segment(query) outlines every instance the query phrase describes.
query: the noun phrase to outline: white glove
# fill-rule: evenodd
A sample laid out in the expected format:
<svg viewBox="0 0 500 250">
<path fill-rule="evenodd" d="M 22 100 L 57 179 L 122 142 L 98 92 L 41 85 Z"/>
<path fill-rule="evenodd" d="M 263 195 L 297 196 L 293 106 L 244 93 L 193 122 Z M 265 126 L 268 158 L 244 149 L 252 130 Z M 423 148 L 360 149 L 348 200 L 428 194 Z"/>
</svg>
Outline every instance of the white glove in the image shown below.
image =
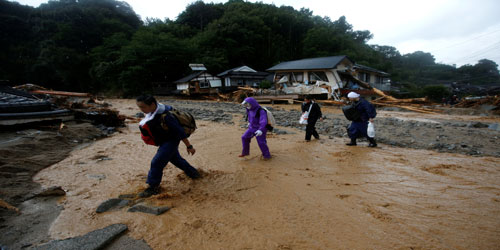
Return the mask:
<svg viewBox="0 0 500 250">
<path fill-rule="evenodd" d="M 263 134 L 261 130 L 257 130 L 255 133 L 256 136 L 261 136 Z"/>
</svg>

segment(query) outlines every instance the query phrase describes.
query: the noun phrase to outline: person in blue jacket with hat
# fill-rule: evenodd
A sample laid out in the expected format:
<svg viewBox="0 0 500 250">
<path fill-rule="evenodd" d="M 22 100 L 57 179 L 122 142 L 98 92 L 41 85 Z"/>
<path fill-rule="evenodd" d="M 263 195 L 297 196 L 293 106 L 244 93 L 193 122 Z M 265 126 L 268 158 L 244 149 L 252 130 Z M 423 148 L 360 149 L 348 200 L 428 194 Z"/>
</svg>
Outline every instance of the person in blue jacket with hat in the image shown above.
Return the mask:
<svg viewBox="0 0 500 250">
<path fill-rule="evenodd" d="M 376 111 L 373 105 L 364 99 L 359 97 L 361 96 L 355 92 L 350 92 L 347 96 L 351 102 L 353 102 L 356 107 L 356 110 L 360 113 L 360 118 L 356 120 L 352 121 L 352 122 L 348 129 L 348 134 L 352 142 L 345 144 L 351 146 L 357 146 L 356 139 L 362 137 L 366 137 L 369 141 L 369 147 L 376 147 L 377 145 L 375 139 L 368 136 L 367 131 L 369 122 L 373 122 L 373 120 L 376 116 Z"/>
</svg>

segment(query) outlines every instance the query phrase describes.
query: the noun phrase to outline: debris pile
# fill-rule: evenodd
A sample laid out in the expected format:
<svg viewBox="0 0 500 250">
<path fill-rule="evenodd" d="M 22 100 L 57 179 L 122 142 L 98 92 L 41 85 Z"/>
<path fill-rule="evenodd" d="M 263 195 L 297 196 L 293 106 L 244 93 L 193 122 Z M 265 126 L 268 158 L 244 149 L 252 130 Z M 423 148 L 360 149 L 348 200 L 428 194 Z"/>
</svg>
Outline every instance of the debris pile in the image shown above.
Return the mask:
<svg viewBox="0 0 500 250">
<path fill-rule="evenodd" d="M 111 105 L 105 102 L 94 97 L 87 98 L 83 98 L 68 96 L 57 96 L 51 98 L 51 102 L 55 104 L 60 107 L 63 107 L 72 111 L 75 115 L 75 119 L 80 120 L 89 120 L 93 125 L 102 126 L 106 127 L 106 129 L 124 126 L 124 122 L 127 117 L 119 114 L 117 110 L 110 109 Z"/>
<path fill-rule="evenodd" d="M 481 106 L 482 105 L 490 105 L 495 106 L 497 110 L 500 108 L 500 97 L 498 96 L 482 96 L 484 97 L 479 97 L 465 98 L 457 104 L 456 103 L 455 107 L 466 108 L 476 108 Z"/>
<path fill-rule="evenodd" d="M 82 120 L 88 120 L 94 125 L 105 131 L 109 134 L 115 131 L 115 128 L 124 126 L 124 122 L 127 117 L 120 115 L 118 111 L 110 109 L 110 105 L 88 93 L 84 93 L 60 91 L 48 90 L 40 86 L 32 84 L 26 84 L 14 87 L 2 86 L 0 93 L 0 124 L 5 125 L 23 124 L 51 120 L 57 121 Z"/>
<path fill-rule="evenodd" d="M 371 101 L 371 103 L 380 106 L 386 106 L 395 107 L 408 110 L 422 113 L 433 114 L 437 114 L 441 111 L 430 107 L 433 103 L 426 98 L 419 98 L 401 99 L 397 99 L 391 96 L 384 96 L 382 97 Z"/>
</svg>

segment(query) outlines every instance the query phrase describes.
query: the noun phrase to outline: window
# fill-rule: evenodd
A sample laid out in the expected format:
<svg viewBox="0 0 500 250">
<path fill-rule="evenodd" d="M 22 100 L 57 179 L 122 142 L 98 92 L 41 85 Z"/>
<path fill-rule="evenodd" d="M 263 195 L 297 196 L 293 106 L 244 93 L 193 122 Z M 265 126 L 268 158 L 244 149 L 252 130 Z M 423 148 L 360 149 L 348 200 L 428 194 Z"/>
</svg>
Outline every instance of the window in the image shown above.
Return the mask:
<svg viewBox="0 0 500 250">
<path fill-rule="evenodd" d="M 209 88 L 210 86 L 210 85 L 209 81 L 200 81 L 199 86 L 200 84 L 200 88 Z"/>
<path fill-rule="evenodd" d="M 242 79 L 237 79 L 237 85 L 240 86 L 244 86 L 245 85 L 245 81 Z"/>
<path fill-rule="evenodd" d="M 318 71 L 316 72 L 309 72 L 309 81 L 312 82 L 321 81 L 328 82 L 328 79 L 325 73 L 325 72 Z"/>
<path fill-rule="evenodd" d="M 301 72 L 291 72 L 290 79 L 293 82 L 303 82 L 303 73 Z"/>
<path fill-rule="evenodd" d="M 365 82 L 369 82 L 369 76 L 368 74 L 363 72 L 359 72 L 358 75 L 358 79 Z"/>
</svg>

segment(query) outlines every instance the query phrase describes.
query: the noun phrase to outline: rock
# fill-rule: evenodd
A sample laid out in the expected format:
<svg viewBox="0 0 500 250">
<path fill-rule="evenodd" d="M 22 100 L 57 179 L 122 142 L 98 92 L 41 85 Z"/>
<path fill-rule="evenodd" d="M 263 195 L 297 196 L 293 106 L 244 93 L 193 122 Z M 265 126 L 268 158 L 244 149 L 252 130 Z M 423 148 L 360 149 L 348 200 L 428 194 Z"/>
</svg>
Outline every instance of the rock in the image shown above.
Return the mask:
<svg viewBox="0 0 500 250">
<path fill-rule="evenodd" d="M 276 135 L 288 134 L 288 132 L 284 130 L 280 130 L 275 128 L 273 131 L 273 133 L 278 134 Z"/>
<path fill-rule="evenodd" d="M 106 179 L 106 176 L 103 174 L 88 174 L 87 177 L 93 179 L 101 180 Z"/>
<path fill-rule="evenodd" d="M 470 122 L 467 126 L 467 127 L 471 128 L 469 127 L 478 128 L 484 128 L 488 127 L 488 125 L 480 122 Z"/>
<path fill-rule="evenodd" d="M 82 236 L 75 237 L 62 240 L 55 240 L 39 246 L 31 248 L 37 250 L 50 250 L 54 249 L 63 250 L 77 249 L 84 250 L 94 250 L 101 249 L 129 228 L 123 224 L 114 224 L 105 228 L 93 231 Z"/>
<path fill-rule="evenodd" d="M 114 127 L 107 127 L 106 130 L 107 134 L 114 134 L 112 133 L 116 132 L 116 128 Z"/>
<path fill-rule="evenodd" d="M 39 197 L 46 196 L 62 196 L 66 194 L 66 192 L 59 186 L 54 186 L 45 189 L 35 195 L 35 196 Z"/>
<path fill-rule="evenodd" d="M 489 125 L 488 128 L 493 130 L 500 131 L 500 124 L 498 123 L 493 123 Z"/>
<path fill-rule="evenodd" d="M 166 206 L 162 207 L 157 207 L 149 206 L 142 204 L 138 204 L 128 209 L 128 212 L 137 212 L 148 213 L 156 215 L 160 215 L 169 210 L 170 210 L 170 208 Z"/>
<path fill-rule="evenodd" d="M 112 210 L 116 210 L 122 208 L 126 206 L 131 202 L 128 200 L 113 198 L 114 199 L 110 199 L 100 204 L 96 210 L 97 213 L 100 213 Z"/>
<path fill-rule="evenodd" d="M 138 195 L 134 194 L 121 194 L 123 195 L 119 195 L 118 198 L 121 199 L 133 199 Z"/>
</svg>

